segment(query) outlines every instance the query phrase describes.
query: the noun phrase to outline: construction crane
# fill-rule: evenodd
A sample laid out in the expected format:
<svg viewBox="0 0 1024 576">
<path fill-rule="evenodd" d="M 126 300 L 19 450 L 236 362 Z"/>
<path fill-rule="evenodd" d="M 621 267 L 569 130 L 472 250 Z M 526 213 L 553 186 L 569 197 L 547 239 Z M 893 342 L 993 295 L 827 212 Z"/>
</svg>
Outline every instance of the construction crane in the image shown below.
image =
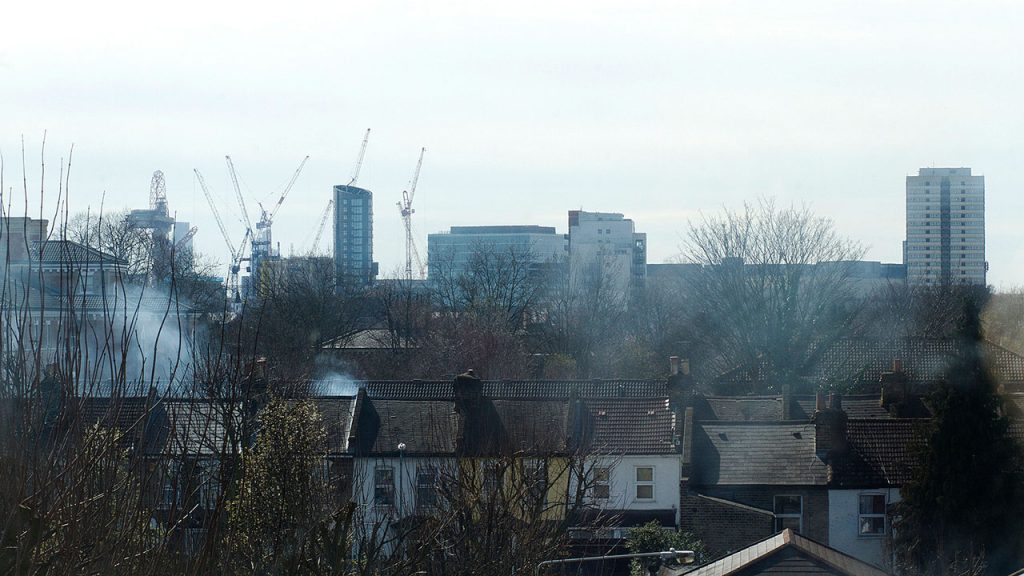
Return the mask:
<svg viewBox="0 0 1024 576">
<path fill-rule="evenodd" d="M 233 162 L 230 156 L 225 156 L 226 163 L 228 167 L 234 189 L 236 194 L 236 198 L 239 205 L 242 217 L 242 221 L 243 227 L 247 230 L 251 230 L 252 226 L 242 192 L 240 188 L 239 182 Z"/>
<path fill-rule="evenodd" d="M 320 219 L 309 253 L 311 256 L 315 255 L 320 243 L 321 238 L 326 226 L 327 221 L 334 205 L 334 199 L 331 197 Z"/>
<path fill-rule="evenodd" d="M 192 226 L 187 233 L 175 242 L 174 247 L 177 248 L 183 247 L 187 242 L 193 238 L 198 231 L 198 226 Z"/>
<path fill-rule="evenodd" d="M 227 288 L 231 292 L 233 297 L 238 298 L 239 280 L 239 272 L 243 255 L 245 242 L 249 237 L 249 230 L 247 230 L 240 247 L 236 249 L 232 242 L 225 226 L 217 209 L 216 204 L 207 186 L 203 177 L 197 169 L 193 169 L 202 190 L 210 206 L 211 210 L 219 229 L 221 232 L 231 256 L 231 263 L 227 283 Z"/>
<path fill-rule="evenodd" d="M 368 128 L 363 139 L 358 157 L 350 180 L 347 185 L 350 186 L 354 185 L 358 179 L 368 143 L 368 139 L 370 134 L 370 128 Z"/>
<path fill-rule="evenodd" d="M 308 252 L 310 256 L 315 255 L 320 243 L 321 238 L 332 209 L 334 205 L 334 198 L 331 197 L 321 217 Z M 371 129 L 368 128 L 364 136 L 350 180 L 346 186 L 354 186 L 358 179 L 366 152 Z"/>
<path fill-rule="evenodd" d="M 414 242 L 412 230 L 412 214 L 416 212 L 412 207 L 415 192 L 422 165 L 425 148 L 422 148 L 414 174 L 408 189 L 402 192 L 402 201 L 397 203 L 403 220 L 406 237 L 406 263 L 405 270 L 407 279 L 413 279 L 413 265 L 415 261 L 418 278 L 423 280 L 424 274 L 424 268 Z"/>
<path fill-rule="evenodd" d="M 252 247 L 250 255 L 253 274 L 258 274 L 262 261 L 269 257 L 275 256 L 272 249 L 272 226 L 273 220 L 301 173 L 310 156 L 306 156 L 301 162 L 274 206 L 269 213 L 259 204 L 261 212 L 260 220 L 255 224 L 255 232 L 252 236 Z"/>
</svg>

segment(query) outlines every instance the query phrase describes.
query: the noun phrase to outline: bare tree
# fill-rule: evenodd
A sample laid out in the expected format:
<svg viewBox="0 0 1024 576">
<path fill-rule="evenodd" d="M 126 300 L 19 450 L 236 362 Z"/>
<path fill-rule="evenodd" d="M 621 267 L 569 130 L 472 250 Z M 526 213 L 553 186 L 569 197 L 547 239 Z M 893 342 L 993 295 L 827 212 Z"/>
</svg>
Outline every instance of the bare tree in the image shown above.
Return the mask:
<svg viewBox="0 0 1024 576">
<path fill-rule="evenodd" d="M 799 378 L 813 360 L 815 352 L 848 331 L 856 304 L 850 280 L 850 261 L 860 258 L 864 251 L 858 244 L 839 235 L 830 220 L 816 216 L 807 206 L 780 208 L 771 199 L 762 199 L 756 204 L 745 204 L 741 211 L 726 210 L 720 215 L 706 215 L 700 220 L 692 223 L 680 248 L 680 259 L 703 266 L 688 287 L 694 299 L 700 302 L 700 309 L 691 319 L 701 336 L 699 343 L 703 369 L 713 375 L 733 368 L 758 364 L 768 371 L 769 387 Z"/>
</svg>

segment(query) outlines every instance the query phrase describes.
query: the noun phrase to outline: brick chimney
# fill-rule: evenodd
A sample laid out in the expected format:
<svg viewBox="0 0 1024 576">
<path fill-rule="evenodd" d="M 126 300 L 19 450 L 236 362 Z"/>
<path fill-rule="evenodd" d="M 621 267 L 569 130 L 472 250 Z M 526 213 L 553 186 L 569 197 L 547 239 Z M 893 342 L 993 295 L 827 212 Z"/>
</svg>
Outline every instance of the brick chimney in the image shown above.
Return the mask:
<svg viewBox="0 0 1024 576">
<path fill-rule="evenodd" d="M 471 410 L 477 408 L 483 396 L 482 391 L 482 381 L 476 377 L 473 370 L 469 369 L 465 373 L 457 375 L 454 380 L 453 386 L 455 399 L 455 406 L 457 411 L 464 414 Z"/>
<path fill-rule="evenodd" d="M 905 402 L 907 396 L 909 380 L 902 367 L 902 363 L 900 359 L 893 359 L 892 371 L 884 372 L 880 375 L 880 406 L 894 414 L 898 411 L 899 406 Z"/>
<path fill-rule="evenodd" d="M 690 369 L 690 364 L 688 359 L 681 359 L 677 356 L 672 356 L 669 358 L 670 368 L 670 374 L 667 380 L 667 391 L 671 405 L 676 410 L 678 415 L 681 415 L 681 410 L 685 407 L 692 405 L 692 397 L 694 386 L 693 378 Z"/>
<path fill-rule="evenodd" d="M 828 405 L 823 408 L 824 396 L 820 391 L 817 397 L 817 407 L 812 420 L 815 426 L 815 449 L 817 456 L 823 460 L 828 460 L 846 451 L 848 446 L 846 426 L 847 422 L 847 416 L 842 407 L 841 395 L 837 392 L 832 392 L 829 397 Z"/>
<path fill-rule="evenodd" d="M 5 217 L 0 225 L 0 232 L 7 237 L 0 243 L 0 249 L 10 252 L 10 261 L 26 260 L 29 256 L 29 251 L 33 248 L 32 244 L 47 239 L 48 221 L 44 219 L 35 219 L 28 217 Z"/>
</svg>

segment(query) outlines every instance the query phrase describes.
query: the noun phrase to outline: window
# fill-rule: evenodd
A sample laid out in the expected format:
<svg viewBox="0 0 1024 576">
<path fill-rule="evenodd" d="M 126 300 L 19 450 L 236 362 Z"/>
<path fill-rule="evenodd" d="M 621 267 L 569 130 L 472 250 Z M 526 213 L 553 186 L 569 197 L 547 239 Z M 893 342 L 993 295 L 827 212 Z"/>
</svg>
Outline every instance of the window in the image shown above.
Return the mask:
<svg viewBox="0 0 1024 576">
<path fill-rule="evenodd" d="M 886 499 L 884 494 L 862 494 L 859 498 L 858 532 L 860 536 L 876 536 L 885 534 L 885 523 Z"/>
<path fill-rule="evenodd" d="M 606 467 L 595 467 L 593 471 L 592 494 L 594 499 L 598 499 L 607 500 L 610 496 L 610 469 Z"/>
<path fill-rule="evenodd" d="M 527 491 L 533 503 L 541 510 L 546 503 L 546 499 L 548 488 L 548 474 L 546 461 L 542 460 L 536 460 L 525 463 L 525 477 L 524 479 L 527 483 Z"/>
<path fill-rule="evenodd" d="M 635 497 L 639 500 L 650 500 L 654 499 L 654 467 L 635 467 L 635 474 L 636 484 Z"/>
<path fill-rule="evenodd" d="M 374 504 L 380 506 L 393 506 L 395 502 L 394 497 L 394 472 L 392 467 L 377 467 L 374 472 Z"/>
<path fill-rule="evenodd" d="M 437 469 L 431 466 L 421 466 L 417 468 L 416 499 L 416 506 L 420 508 L 436 507 L 437 499 Z"/>
<path fill-rule="evenodd" d="M 775 528 L 777 532 L 787 528 L 792 529 L 797 532 L 802 531 L 802 496 L 796 495 L 775 495 L 774 500 Z"/>
<path fill-rule="evenodd" d="M 494 498 L 498 493 L 501 486 L 501 481 L 503 473 L 503 469 L 499 467 L 496 463 L 488 462 L 483 469 L 483 492 L 482 496 L 486 499 Z"/>
</svg>

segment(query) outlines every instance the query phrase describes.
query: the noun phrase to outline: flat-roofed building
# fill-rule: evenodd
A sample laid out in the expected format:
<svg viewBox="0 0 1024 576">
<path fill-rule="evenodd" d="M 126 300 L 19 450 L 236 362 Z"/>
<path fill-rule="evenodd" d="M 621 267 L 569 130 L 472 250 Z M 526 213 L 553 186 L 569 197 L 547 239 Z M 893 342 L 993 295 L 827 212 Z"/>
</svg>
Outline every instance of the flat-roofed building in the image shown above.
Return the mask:
<svg viewBox="0 0 1024 576">
<path fill-rule="evenodd" d="M 908 176 L 906 180 L 906 241 L 904 245 L 904 260 L 907 267 L 907 282 L 914 285 L 985 284 L 987 268 L 985 257 L 985 191 L 984 176 L 973 175 L 970 167 L 954 168 L 921 168 L 917 176 Z"/>
<path fill-rule="evenodd" d="M 476 255 L 487 254 L 498 256 L 508 255 L 527 260 L 531 265 L 536 266 L 564 262 L 566 258 L 568 241 L 565 235 L 556 233 L 555 228 L 535 225 L 497 225 L 493 226 L 454 226 L 448 231 L 428 235 L 428 279 L 436 280 L 439 274 L 461 275 L 465 272 Z"/>
</svg>

